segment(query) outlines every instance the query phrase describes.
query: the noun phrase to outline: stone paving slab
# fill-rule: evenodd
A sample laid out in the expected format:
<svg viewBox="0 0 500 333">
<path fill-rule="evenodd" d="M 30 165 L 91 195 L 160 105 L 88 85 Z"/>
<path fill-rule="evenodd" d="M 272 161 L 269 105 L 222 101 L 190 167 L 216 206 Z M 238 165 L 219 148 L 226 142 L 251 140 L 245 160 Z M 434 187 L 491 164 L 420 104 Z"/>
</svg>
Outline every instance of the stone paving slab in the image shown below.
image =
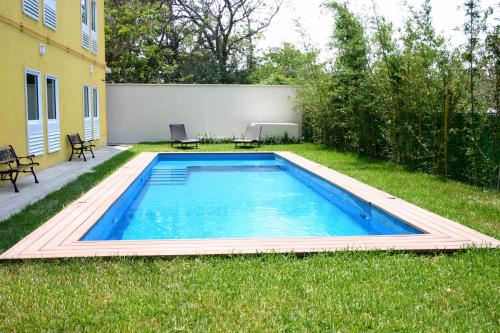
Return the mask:
<svg viewBox="0 0 500 333">
<path fill-rule="evenodd" d="M 59 189 L 84 173 L 92 171 L 93 168 L 121 152 L 130 148 L 130 146 L 120 145 L 118 146 L 105 146 L 94 151 L 95 158 L 88 158 L 86 163 L 82 158 L 78 159 L 74 159 L 70 162 L 66 161 L 55 166 L 39 171 L 35 170 L 40 183 L 36 184 L 32 175 L 28 174 L 16 182 L 20 193 L 15 193 L 12 185 L 10 181 L 4 181 L 0 182 L 0 222 L 13 214 L 19 212 L 27 206 L 43 198 L 48 194 Z"/>
</svg>

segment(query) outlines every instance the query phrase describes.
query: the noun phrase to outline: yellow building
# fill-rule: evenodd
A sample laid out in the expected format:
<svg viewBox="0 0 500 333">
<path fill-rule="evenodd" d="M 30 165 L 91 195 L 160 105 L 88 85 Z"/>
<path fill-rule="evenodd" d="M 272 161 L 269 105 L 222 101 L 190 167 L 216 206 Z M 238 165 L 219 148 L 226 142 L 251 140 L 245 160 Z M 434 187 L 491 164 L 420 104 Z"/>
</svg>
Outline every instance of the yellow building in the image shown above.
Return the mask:
<svg viewBox="0 0 500 333">
<path fill-rule="evenodd" d="M 48 167 L 68 159 L 71 151 L 66 135 L 78 132 L 84 140 L 93 138 L 97 146 L 106 144 L 105 62 L 104 41 L 104 0 L 0 0 L 0 146 L 12 145 L 19 155 L 34 154 L 42 169 Z"/>
</svg>

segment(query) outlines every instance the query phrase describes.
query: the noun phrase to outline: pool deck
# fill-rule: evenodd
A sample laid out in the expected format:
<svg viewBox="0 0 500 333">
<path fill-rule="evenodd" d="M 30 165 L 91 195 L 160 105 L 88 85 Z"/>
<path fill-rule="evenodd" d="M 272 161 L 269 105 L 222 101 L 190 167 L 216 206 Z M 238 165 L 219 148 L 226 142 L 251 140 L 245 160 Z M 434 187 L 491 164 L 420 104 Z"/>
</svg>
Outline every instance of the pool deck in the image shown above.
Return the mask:
<svg viewBox="0 0 500 333">
<path fill-rule="evenodd" d="M 326 167 L 289 152 L 274 152 L 274 153 L 366 201 L 370 204 L 406 222 L 425 233 L 416 235 L 317 237 L 291 238 L 213 239 L 117 241 L 78 241 L 88 231 L 153 160 L 158 153 L 141 153 L 80 198 L 68 206 L 25 238 L 1 255 L 0 259 L 57 258 L 70 257 L 120 256 L 220 255 L 225 254 L 260 253 L 270 252 L 283 253 L 287 252 L 306 253 L 345 250 L 393 250 L 427 252 L 432 251 L 451 251 L 473 246 L 496 248 L 500 247 L 500 242 L 493 238 L 416 206 Z"/>
<path fill-rule="evenodd" d="M 75 158 L 70 162 L 66 161 L 51 167 L 41 170 L 34 169 L 40 182 L 36 184 L 31 174 L 27 174 L 16 182 L 20 192 L 16 193 L 10 181 L 4 181 L 0 183 L 0 201 L 2 204 L 0 211 L 0 221 L 7 219 L 10 216 L 19 212 L 27 206 L 43 198 L 50 193 L 57 190 L 87 172 L 92 172 L 93 168 L 125 150 L 129 149 L 131 146 L 121 145 L 116 146 L 105 146 L 94 150 L 95 158 L 89 157 L 86 162 L 81 158 Z"/>
</svg>

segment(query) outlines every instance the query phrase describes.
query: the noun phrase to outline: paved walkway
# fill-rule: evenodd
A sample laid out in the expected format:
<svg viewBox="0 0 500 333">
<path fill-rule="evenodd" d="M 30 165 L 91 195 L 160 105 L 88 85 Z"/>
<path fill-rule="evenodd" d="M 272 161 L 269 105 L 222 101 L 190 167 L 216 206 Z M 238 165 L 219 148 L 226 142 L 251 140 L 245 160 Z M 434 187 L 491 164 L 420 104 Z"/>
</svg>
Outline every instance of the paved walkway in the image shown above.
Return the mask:
<svg viewBox="0 0 500 333">
<path fill-rule="evenodd" d="M 18 212 L 27 206 L 41 199 L 50 193 L 59 189 L 82 174 L 90 171 L 97 165 L 109 159 L 115 155 L 129 148 L 131 146 L 105 146 L 95 151 L 95 158 L 88 158 L 87 162 L 83 162 L 83 158 L 79 159 L 75 159 L 70 162 L 64 162 L 52 167 L 39 171 L 35 170 L 39 183 L 34 183 L 33 175 L 29 174 L 18 180 L 17 185 L 20 192 L 16 194 L 10 181 L 4 181 L 0 182 L 0 222 L 13 214 Z"/>
</svg>

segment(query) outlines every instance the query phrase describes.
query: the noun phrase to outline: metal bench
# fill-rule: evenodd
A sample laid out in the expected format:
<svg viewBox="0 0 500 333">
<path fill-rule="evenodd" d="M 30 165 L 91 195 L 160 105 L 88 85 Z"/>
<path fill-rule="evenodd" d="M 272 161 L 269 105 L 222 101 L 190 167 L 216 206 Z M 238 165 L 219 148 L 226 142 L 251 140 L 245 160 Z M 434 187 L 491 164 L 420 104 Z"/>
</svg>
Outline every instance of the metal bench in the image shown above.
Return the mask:
<svg viewBox="0 0 500 333">
<path fill-rule="evenodd" d="M 0 166 L 2 166 L 2 169 L 0 169 L 0 180 L 10 180 L 14 187 L 15 192 L 19 192 L 16 183 L 19 173 L 32 173 L 35 179 L 35 183 L 39 183 L 39 182 L 34 171 L 34 167 L 39 165 L 39 163 L 33 161 L 34 155 L 32 155 L 21 157 L 17 156 L 13 147 L 11 145 L 3 147 L 0 147 Z M 23 159 L 28 161 L 26 163 L 22 163 Z"/>
<path fill-rule="evenodd" d="M 92 140 L 88 140 L 86 141 L 82 140 L 78 132 L 75 134 L 67 135 L 68 138 L 70 142 L 72 149 L 72 151 L 69 160 L 70 162 L 72 159 L 73 155 L 78 154 L 79 159 L 82 155 L 84 159 L 85 162 L 87 160 L 85 155 L 84 152 L 88 151 L 92 154 L 92 158 L 95 158 L 92 148 L 93 147 L 97 147 L 93 144 Z"/>
</svg>

